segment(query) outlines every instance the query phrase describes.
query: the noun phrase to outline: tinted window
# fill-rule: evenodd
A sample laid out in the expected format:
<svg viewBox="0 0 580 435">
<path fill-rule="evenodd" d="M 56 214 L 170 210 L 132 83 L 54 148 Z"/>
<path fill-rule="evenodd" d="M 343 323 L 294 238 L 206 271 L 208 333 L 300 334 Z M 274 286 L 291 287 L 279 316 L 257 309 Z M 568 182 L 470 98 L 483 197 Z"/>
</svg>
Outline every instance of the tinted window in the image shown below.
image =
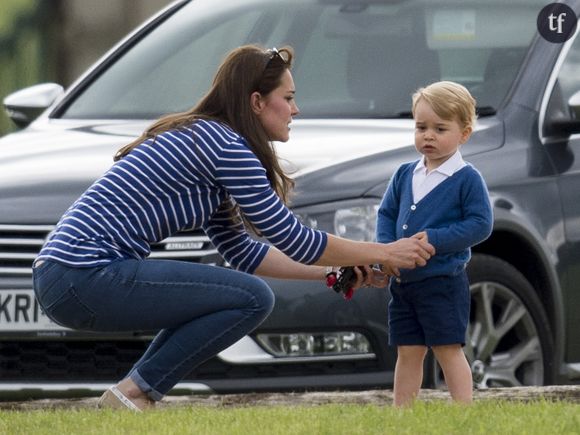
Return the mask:
<svg viewBox="0 0 580 435">
<path fill-rule="evenodd" d="M 196 0 L 185 6 L 136 44 L 100 75 L 64 111 L 64 118 L 152 119 L 165 113 L 188 110 L 208 88 L 217 66 L 229 50 L 245 43 L 258 43 L 268 47 L 290 44 L 295 48 L 297 57 L 294 74 L 301 117 L 388 117 L 407 116 L 410 109 L 410 95 L 419 87 L 436 80 L 449 79 L 465 84 L 478 100 L 479 105 L 495 108 L 500 104 L 515 76 L 536 29 L 536 16 L 544 2 L 528 1 L 501 2 L 451 1 L 446 2 L 410 1 L 363 4 L 328 0 L 314 1 L 254 1 L 216 2 L 212 0 Z"/>
<path fill-rule="evenodd" d="M 576 37 L 576 38 L 572 45 L 560 70 L 558 77 L 558 81 L 561 91 L 563 100 L 566 104 L 571 96 L 580 90 L 580 37 Z"/>
</svg>

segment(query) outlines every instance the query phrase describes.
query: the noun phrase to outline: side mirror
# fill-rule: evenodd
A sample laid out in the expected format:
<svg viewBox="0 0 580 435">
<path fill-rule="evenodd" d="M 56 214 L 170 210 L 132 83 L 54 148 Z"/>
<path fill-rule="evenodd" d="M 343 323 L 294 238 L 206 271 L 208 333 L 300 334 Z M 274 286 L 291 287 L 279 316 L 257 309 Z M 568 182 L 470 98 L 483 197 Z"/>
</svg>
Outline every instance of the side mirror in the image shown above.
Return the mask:
<svg viewBox="0 0 580 435">
<path fill-rule="evenodd" d="M 568 102 L 568 104 L 572 118 L 579 123 L 580 123 L 580 91 L 578 91 L 571 96 Z"/>
<path fill-rule="evenodd" d="M 545 134 L 556 136 L 568 135 L 580 133 L 580 90 L 571 96 L 567 103 L 568 114 L 561 113 L 551 119 L 547 120 L 544 130 Z"/>
<path fill-rule="evenodd" d="M 10 118 L 18 127 L 22 128 L 28 125 L 61 96 L 64 94 L 64 89 L 61 85 L 53 83 L 45 83 L 32 86 L 15 92 L 4 98 L 3 102 L 5 110 Z"/>
</svg>

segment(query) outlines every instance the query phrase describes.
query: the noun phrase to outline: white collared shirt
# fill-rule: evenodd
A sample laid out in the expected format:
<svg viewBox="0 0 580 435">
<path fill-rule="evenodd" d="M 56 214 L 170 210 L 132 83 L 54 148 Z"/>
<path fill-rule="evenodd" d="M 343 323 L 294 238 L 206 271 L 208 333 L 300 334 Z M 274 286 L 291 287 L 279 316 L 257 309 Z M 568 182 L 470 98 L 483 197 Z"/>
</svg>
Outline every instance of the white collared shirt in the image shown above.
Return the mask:
<svg viewBox="0 0 580 435">
<path fill-rule="evenodd" d="M 463 167 L 467 165 L 458 150 L 446 161 L 437 168 L 429 172 L 427 170 L 424 157 L 418 162 L 413 172 L 412 187 L 414 203 L 417 203 L 438 185 Z"/>
</svg>

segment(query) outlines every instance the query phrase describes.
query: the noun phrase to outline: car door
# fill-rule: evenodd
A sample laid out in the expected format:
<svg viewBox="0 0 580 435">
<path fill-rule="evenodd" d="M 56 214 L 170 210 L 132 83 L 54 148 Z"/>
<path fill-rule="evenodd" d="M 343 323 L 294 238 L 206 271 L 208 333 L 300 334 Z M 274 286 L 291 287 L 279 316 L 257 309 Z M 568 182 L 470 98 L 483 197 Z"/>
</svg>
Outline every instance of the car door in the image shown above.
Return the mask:
<svg viewBox="0 0 580 435">
<path fill-rule="evenodd" d="M 570 364 L 580 360 L 580 341 L 578 333 L 580 329 L 580 318 L 577 314 L 577 308 L 580 304 L 580 135 L 580 120 L 570 111 L 569 100 L 574 94 L 580 91 L 580 38 L 577 33 L 574 41 L 569 41 L 562 51 L 559 67 L 555 69 L 552 81 L 552 89 L 548 88 L 550 97 L 546 104 L 543 129 L 544 143 L 548 150 L 557 174 L 563 214 L 565 240 L 558 251 L 558 262 L 561 269 L 563 302 L 565 307 L 565 329 L 567 337 L 564 359 Z M 568 366 L 580 376 L 580 364 Z"/>
</svg>

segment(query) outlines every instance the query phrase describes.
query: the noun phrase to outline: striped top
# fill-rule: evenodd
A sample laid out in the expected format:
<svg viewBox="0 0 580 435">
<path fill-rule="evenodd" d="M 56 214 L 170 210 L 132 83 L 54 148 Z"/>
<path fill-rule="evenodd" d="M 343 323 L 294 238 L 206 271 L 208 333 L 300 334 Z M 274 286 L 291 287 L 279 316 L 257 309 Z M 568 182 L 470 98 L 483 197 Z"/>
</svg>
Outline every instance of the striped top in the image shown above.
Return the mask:
<svg viewBox="0 0 580 435">
<path fill-rule="evenodd" d="M 199 120 L 187 127 L 165 132 L 140 144 L 121 160 L 117 162 L 80 197 L 65 213 L 39 254 L 38 259 L 49 259 L 75 267 L 90 267 L 104 265 L 119 259 L 143 259 L 150 254 L 150 246 L 179 231 L 202 228 L 223 257 L 235 268 L 252 273 L 261 262 L 269 249 L 267 244 L 252 239 L 245 230 L 243 223 L 234 223 L 227 211 L 218 210 L 225 200 L 236 204 L 268 241 L 294 260 L 307 264 L 314 263 L 320 256 L 328 243 L 326 233 L 303 226 L 281 201 L 271 187 L 262 164 L 248 146 L 245 139 L 225 125 L 214 121 Z"/>
</svg>

